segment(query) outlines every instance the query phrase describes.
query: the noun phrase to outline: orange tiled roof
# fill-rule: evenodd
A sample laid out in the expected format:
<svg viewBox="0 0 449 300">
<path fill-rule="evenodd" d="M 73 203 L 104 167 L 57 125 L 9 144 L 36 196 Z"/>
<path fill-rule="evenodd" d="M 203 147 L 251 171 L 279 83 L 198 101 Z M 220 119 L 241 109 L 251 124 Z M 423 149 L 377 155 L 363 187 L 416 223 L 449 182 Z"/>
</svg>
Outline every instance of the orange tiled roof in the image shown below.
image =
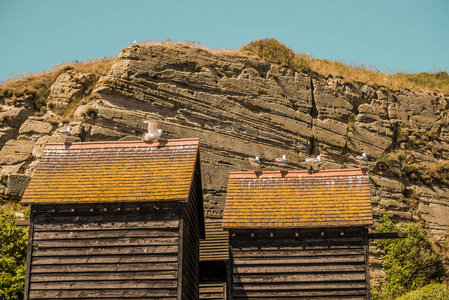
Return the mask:
<svg viewBox="0 0 449 300">
<path fill-rule="evenodd" d="M 170 200 L 187 201 L 197 158 L 199 141 L 195 139 L 156 141 L 152 143 L 146 143 L 142 141 L 128 142 L 102 142 L 74 143 L 66 147 L 64 144 L 47 144 L 42 156 L 41 160 L 23 197 L 22 202 L 27 204 L 36 203 L 42 204 L 51 203 L 77 203 L 163 201 Z"/>
<path fill-rule="evenodd" d="M 340 170 L 306 171 L 248 172 L 234 172 L 230 174 L 223 220 L 223 228 L 285 228 L 338 227 L 367 226 L 373 223 L 371 207 L 369 182 L 366 169 L 344 169 Z"/>
</svg>

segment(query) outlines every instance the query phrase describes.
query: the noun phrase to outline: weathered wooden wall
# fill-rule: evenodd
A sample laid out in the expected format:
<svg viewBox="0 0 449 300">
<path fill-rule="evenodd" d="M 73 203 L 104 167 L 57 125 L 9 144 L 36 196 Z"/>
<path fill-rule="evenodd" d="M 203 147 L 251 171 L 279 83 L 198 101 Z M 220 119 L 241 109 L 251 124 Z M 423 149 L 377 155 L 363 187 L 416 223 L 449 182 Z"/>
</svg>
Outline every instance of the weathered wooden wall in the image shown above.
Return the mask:
<svg viewBox="0 0 449 300">
<path fill-rule="evenodd" d="M 222 229 L 222 219 L 209 219 L 205 221 L 206 239 L 200 240 L 200 262 L 214 261 L 227 261 L 229 258 L 229 235 L 227 231 Z"/>
<path fill-rule="evenodd" d="M 212 282 L 208 283 L 204 283 L 200 284 L 200 289 L 199 287 L 200 292 L 199 299 L 201 300 L 205 299 L 210 300 L 226 300 L 226 293 L 225 295 L 226 287 L 226 283 L 220 282 Z"/>
<path fill-rule="evenodd" d="M 366 236 L 347 236 L 351 233 L 345 231 L 343 236 L 340 231 L 307 231 L 279 230 L 275 231 L 261 230 L 254 231 L 234 230 L 230 238 L 232 275 L 231 299 L 369 299 L 369 281 L 367 255 Z"/>
<path fill-rule="evenodd" d="M 205 221 L 206 239 L 200 240 L 200 272 L 199 299 L 221 300 L 226 299 L 227 268 L 229 257 L 229 235 L 227 231 L 222 229 L 222 219 L 211 219 Z"/>
<path fill-rule="evenodd" d="M 181 276 L 182 280 L 182 299 L 190 299 L 194 300 L 198 299 L 199 289 L 199 241 L 200 237 L 204 238 L 204 218 L 202 212 L 203 208 L 202 205 L 201 184 L 201 178 L 199 173 L 199 161 L 197 161 L 197 166 L 195 170 L 196 174 L 193 178 L 188 202 L 182 203 L 183 206 L 182 213 L 183 218 L 182 223 L 182 268 Z"/>
<path fill-rule="evenodd" d="M 142 299 L 177 299 L 178 281 L 179 217 L 178 202 L 150 203 L 65 205 L 32 205 L 31 220 L 34 233 L 30 238 L 31 258 L 29 268 L 29 279 L 25 299 L 121 299 L 125 298 Z"/>
</svg>

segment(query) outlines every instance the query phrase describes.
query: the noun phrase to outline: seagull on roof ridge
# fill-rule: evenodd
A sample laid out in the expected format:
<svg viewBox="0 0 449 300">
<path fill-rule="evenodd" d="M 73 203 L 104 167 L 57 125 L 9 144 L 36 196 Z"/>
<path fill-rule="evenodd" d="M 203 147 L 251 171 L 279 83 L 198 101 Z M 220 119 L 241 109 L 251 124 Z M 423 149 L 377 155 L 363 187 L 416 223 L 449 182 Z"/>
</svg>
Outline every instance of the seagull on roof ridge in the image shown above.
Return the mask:
<svg viewBox="0 0 449 300">
<path fill-rule="evenodd" d="M 321 162 L 321 155 L 319 155 L 315 158 L 307 158 L 304 160 L 304 164 L 305 163 L 311 166 L 311 169 L 313 169 L 313 166 L 319 165 Z"/>
<path fill-rule="evenodd" d="M 163 132 L 162 130 L 157 128 L 157 126 L 158 122 L 154 120 L 144 120 L 143 122 L 148 124 L 148 133 L 145 133 L 143 137 L 143 139 L 145 142 L 149 142 L 160 137 Z"/>
<path fill-rule="evenodd" d="M 284 156 L 281 158 L 277 158 L 274 160 L 277 165 L 279 166 L 283 166 L 287 165 L 288 161 L 287 163 L 286 155 L 282 155 Z"/>
<path fill-rule="evenodd" d="M 249 157 L 248 159 L 251 166 L 256 167 L 256 168 L 260 166 L 260 161 L 258 156 L 254 157 L 256 158 Z"/>
<path fill-rule="evenodd" d="M 368 160 L 368 159 L 365 152 L 363 152 L 361 156 L 356 156 L 355 159 L 356 159 L 358 163 L 362 163 L 362 164 L 367 162 Z"/>
<path fill-rule="evenodd" d="M 66 138 L 71 136 L 72 135 L 71 130 L 70 126 L 69 128 L 68 126 L 66 130 L 57 130 L 57 133 L 61 136 Z"/>
</svg>

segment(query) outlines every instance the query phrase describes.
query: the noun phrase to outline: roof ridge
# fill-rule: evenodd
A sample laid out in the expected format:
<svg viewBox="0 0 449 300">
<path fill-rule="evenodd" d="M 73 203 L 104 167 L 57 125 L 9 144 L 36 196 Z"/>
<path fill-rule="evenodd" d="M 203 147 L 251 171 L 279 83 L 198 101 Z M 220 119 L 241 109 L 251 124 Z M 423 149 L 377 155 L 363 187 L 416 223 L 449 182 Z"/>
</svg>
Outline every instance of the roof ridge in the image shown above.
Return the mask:
<svg viewBox="0 0 449 300">
<path fill-rule="evenodd" d="M 347 176 L 364 176 L 368 175 L 368 168 L 355 168 L 353 169 L 341 169 L 319 170 L 295 170 L 289 171 L 285 170 L 281 171 L 250 171 L 230 172 L 229 179 L 258 179 L 281 178 L 299 178 L 299 176 L 304 177 L 324 177 Z"/>
<path fill-rule="evenodd" d="M 110 141 L 88 142 L 62 143 L 47 143 L 45 149 L 45 150 L 54 149 L 62 149 L 69 150 L 80 149 L 113 148 L 143 147 L 152 147 L 175 146 L 180 146 L 199 145 L 199 138 L 186 138 L 182 139 L 161 139 L 155 140 L 151 142 L 145 142 L 141 140 L 131 141 Z"/>
</svg>

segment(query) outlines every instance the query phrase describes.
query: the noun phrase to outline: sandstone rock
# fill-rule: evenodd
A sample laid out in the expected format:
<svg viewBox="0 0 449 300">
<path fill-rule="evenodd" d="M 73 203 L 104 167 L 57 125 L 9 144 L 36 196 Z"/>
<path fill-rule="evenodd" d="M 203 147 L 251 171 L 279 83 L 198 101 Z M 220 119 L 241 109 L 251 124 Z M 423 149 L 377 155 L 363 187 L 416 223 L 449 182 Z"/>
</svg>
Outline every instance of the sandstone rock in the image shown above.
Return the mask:
<svg viewBox="0 0 449 300">
<path fill-rule="evenodd" d="M 7 188 L 6 195 L 11 196 L 18 197 L 22 197 L 23 194 L 28 186 L 29 183 L 31 179 L 29 176 L 20 174 L 15 174 L 13 175 L 9 175 L 8 178 L 8 184 Z"/>
<path fill-rule="evenodd" d="M 324 162 L 321 168 L 321 169 L 325 170 L 334 169 L 342 169 L 343 166 L 340 164 L 332 162 Z"/>
<path fill-rule="evenodd" d="M 64 129 L 68 127 L 70 127 L 71 128 L 72 138 L 72 142 L 79 141 L 90 141 L 90 139 L 89 135 L 91 131 L 91 125 L 86 123 L 80 122 L 71 122 L 67 125 L 69 126 L 64 126 L 59 129 Z M 73 138 L 76 138 L 75 141 Z"/>
<path fill-rule="evenodd" d="M 5 143 L 12 139 L 16 136 L 18 129 L 6 126 L 5 126 L 1 128 L 0 129 L 0 150 L 4 145 Z"/>
<path fill-rule="evenodd" d="M 0 126 L 0 150 L 4 144 L 11 139 L 16 137 L 19 128 L 22 124 L 33 112 L 32 110 L 27 108 L 21 107 L 1 106 L 0 118 L 0 122 L 2 126 Z"/>
<path fill-rule="evenodd" d="M 27 160 L 31 158 L 31 154 L 35 143 L 34 141 L 24 140 L 9 140 L 4 146 L 0 152 L 0 165 L 11 165 L 19 163 Z"/>
<path fill-rule="evenodd" d="M 96 126 L 92 126 L 90 132 L 90 140 L 93 141 L 117 140 L 124 136 L 123 134 L 113 130 L 104 127 Z"/>
<path fill-rule="evenodd" d="M 79 98 L 83 95 L 85 89 L 90 82 L 92 82 L 94 75 L 90 74 L 73 71 L 69 71 L 61 74 L 56 81 L 51 87 L 51 91 L 50 95 L 47 100 L 47 107 L 56 111 L 64 108 L 73 100 Z"/>
<path fill-rule="evenodd" d="M 58 135 L 54 136 L 45 136 L 38 139 L 34 146 L 32 150 L 32 153 L 33 157 L 38 158 L 40 158 L 44 150 L 47 143 L 61 143 L 63 142 L 63 138 Z"/>
<path fill-rule="evenodd" d="M 23 162 L 16 165 L 6 165 L 1 167 L 0 175 L 3 176 L 9 175 L 12 174 L 18 173 L 19 171 L 25 163 L 26 162 Z"/>
<path fill-rule="evenodd" d="M 40 160 L 39 159 L 35 159 L 37 160 L 32 161 L 27 167 L 25 171 L 25 175 L 30 176 L 28 177 L 32 177 L 34 173 L 34 171 L 39 164 Z"/>
<path fill-rule="evenodd" d="M 427 228 L 440 238 L 449 228 L 449 188 L 445 186 L 439 186 L 435 185 L 431 187 L 423 185 L 419 185 L 415 187 L 416 195 L 420 200 L 418 208 L 422 218 L 426 223 Z"/>
<path fill-rule="evenodd" d="M 27 108 L 21 107 L 10 107 L 4 106 L 1 108 L 2 112 L 0 112 L 0 121 L 3 125 L 18 129 L 27 118 L 33 114 L 33 110 Z"/>
<path fill-rule="evenodd" d="M 368 129 L 364 128 L 365 126 L 359 123 L 358 126 L 354 126 L 349 136 L 349 148 L 354 151 L 361 152 L 366 152 L 369 156 L 380 157 L 391 145 L 393 141 L 392 138 L 382 134 L 381 132 Z"/>
<path fill-rule="evenodd" d="M 30 136 L 38 136 L 50 134 L 53 130 L 53 125 L 38 120 L 28 119 L 22 125 L 19 130 L 19 134 Z"/>
<path fill-rule="evenodd" d="M 424 92 L 415 93 L 409 92 L 403 92 L 397 96 L 398 108 L 398 117 L 401 123 L 412 128 L 421 128 L 434 131 L 438 130 L 441 118 L 439 114 L 437 113 L 438 97 Z"/>
<path fill-rule="evenodd" d="M 129 135 L 119 139 L 119 141 L 133 141 L 142 140 L 142 136 Z"/>
<path fill-rule="evenodd" d="M 73 115 L 76 118 L 90 119 L 95 118 L 98 113 L 98 111 L 93 104 L 87 104 L 83 105 L 80 105 L 76 110 Z"/>
<path fill-rule="evenodd" d="M 404 186 L 402 182 L 401 182 L 397 179 L 391 178 L 387 178 L 373 175 L 369 177 L 371 182 L 377 189 L 380 189 L 386 191 L 391 194 L 396 194 L 400 193 L 404 190 Z"/>
<path fill-rule="evenodd" d="M 385 206 L 387 210 L 393 210 L 406 211 L 408 210 L 408 206 L 404 203 L 400 201 L 390 199 L 386 199 L 381 201 L 381 205 L 383 205 Z"/>
<path fill-rule="evenodd" d="M 328 118 L 337 120 L 343 123 L 347 123 L 347 122 L 353 115 L 354 106 L 348 100 L 344 98 L 344 94 L 328 86 L 327 82 L 322 79 L 318 78 L 313 80 L 314 89 L 313 94 L 318 116 L 321 119 L 326 119 Z"/>
</svg>

